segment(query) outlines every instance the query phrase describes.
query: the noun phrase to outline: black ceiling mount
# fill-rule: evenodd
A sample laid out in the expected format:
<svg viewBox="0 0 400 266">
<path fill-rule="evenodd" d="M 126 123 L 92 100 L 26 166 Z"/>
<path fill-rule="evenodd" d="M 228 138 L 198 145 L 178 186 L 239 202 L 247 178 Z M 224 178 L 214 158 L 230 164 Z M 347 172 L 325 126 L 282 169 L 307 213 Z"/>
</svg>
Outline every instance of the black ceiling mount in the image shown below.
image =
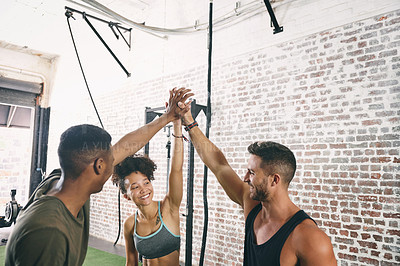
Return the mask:
<svg viewBox="0 0 400 266">
<path fill-rule="evenodd" d="M 74 20 L 73 13 L 77 13 L 82 14 L 83 18 L 92 30 L 103 44 L 112 56 L 117 62 L 129 78 L 132 75 L 128 71 L 123 65 L 100 35 L 88 19 L 88 18 L 92 18 L 104 23 L 108 24 L 111 29 L 118 40 L 119 38 L 118 33 L 113 29 L 116 28 L 119 33 L 122 37 L 126 44 L 127 44 L 130 50 L 131 46 L 131 28 L 126 28 L 119 25 L 119 23 L 108 21 L 102 19 L 77 10 L 66 6 L 65 8 L 66 10 L 65 16 L 66 15 L 69 20 L 71 16 Z M 125 37 L 120 30 L 121 29 L 122 29 L 129 32 L 129 42 L 127 41 Z"/>
<path fill-rule="evenodd" d="M 264 0 L 266 7 L 271 18 L 271 22 L 274 28 L 273 33 L 275 34 L 283 31 L 283 26 L 279 26 L 279 25 L 276 18 L 273 10 L 269 1 L 270 0 Z"/>
</svg>

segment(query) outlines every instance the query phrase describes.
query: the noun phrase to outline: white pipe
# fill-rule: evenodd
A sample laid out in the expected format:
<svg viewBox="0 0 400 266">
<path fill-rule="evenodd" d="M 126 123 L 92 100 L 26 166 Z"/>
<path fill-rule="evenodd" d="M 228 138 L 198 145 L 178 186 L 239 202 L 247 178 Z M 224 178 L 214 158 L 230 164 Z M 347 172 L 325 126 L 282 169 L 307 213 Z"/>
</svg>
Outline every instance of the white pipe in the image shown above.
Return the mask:
<svg viewBox="0 0 400 266">
<path fill-rule="evenodd" d="M 169 38 L 165 35 L 161 36 L 153 32 L 146 27 L 139 23 L 137 23 L 126 18 L 116 13 L 110 9 L 94 0 L 81 0 L 84 2 L 98 9 L 107 14 L 115 19 L 123 22 L 137 29 L 139 29 L 147 33 L 159 38 L 167 40 Z"/>
</svg>

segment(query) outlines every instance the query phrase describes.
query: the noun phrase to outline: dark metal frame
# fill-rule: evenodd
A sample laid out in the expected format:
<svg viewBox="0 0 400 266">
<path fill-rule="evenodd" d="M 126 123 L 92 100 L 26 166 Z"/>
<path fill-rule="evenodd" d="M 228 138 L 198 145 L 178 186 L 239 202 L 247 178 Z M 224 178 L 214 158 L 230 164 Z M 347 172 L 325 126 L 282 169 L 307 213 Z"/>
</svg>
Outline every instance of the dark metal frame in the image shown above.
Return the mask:
<svg viewBox="0 0 400 266">
<path fill-rule="evenodd" d="M 165 107 L 161 107 L 155 108 L 146 107 L 145 110 L 145 124 L 147 124 L 151 122 L 155 117 L 160 116 L 164 113 L 159 111 L 165 110 Z M 144 151 L 146 155 L 149 155 L 149 144 L 148 142 L 145 146 L 145 147 Z"/>
<path fill-rule="evenodd" d="M 184 215 L 186 218 L 186 244 L 185 261 L 185 265 L 192 265 L 192 259 L 193 227 L 193 212 L 194 178 L 194 146 L 190 141 L 188 144 L 188 163 L 187 186 L 187 197 L 186 212 Z M 164 107 L 155 108 L 145 107 L 145 123 L 147 124 L 151 122 L 154 118 L 163 114 L 163 113 L 159 111 L 166 109 Z M 201 111 L 205 113 L 208 111 L 206 106 L 196 104 L 196 100 L 193 100 L 191 104 L 191 110 L 193 118 L 196 118 Z M 145 146 L 145 153 L 148 157 L 149 153 L 149 142 Z"/>
<path fill-rule="evenodd" d="M 81 14 L 82 14 L 83 18 L 95 34 L 103 44 L 119 65 L 123 70 L 129 78 L 132 75 L 128 71 L 123 65 L 107 44 L 88 19 L 88 17 L 91 18 L 95 19 L 101 22 L 108 24 L 112 31 L 118 40 L 118 35 L 115 31 L 113 27 L 115 27 L 119 33 L 120 33 L 128 47 L 131 48 L 131 32 L 132 28 L 126 28 L 119 25 L 119 23 L 104 20 L 100 18 L 93 16 L 81 11 L 65 6 L 66 11 L 65 15 L 69 18 L 71 17 L 75 19 L 73 16 L 74 11 L 75 12 Z M 122 29 L 126 31 L 129 31 L 129 42 L 125 39 L 124 35 L 121 33 L 120 29 Z"/>
<path fill-rule="evenodd" d="M 283 26 L 279 26 L 279 25 L 276 18 L 273 10 L 269 1 L 270 0 L 264 0 L 266 7 L 271 18 L 271 22 L 274 27 L 273 33 L 275 34 L 283 31 Z"/>
<path fill-rule="evenodd" d="M 36 106 L 35 111 L 34 127 L 33 136 L 32 156 L 31 165 L 31 174 L 29 192 L 30 197 L 34 191 L 43 178 L 43 174 L 46 172 L 47 160 L 48 139 L 49 131 L 50 107 L 46 108 L 43 108 L 39 106 Z"/>
</svg>

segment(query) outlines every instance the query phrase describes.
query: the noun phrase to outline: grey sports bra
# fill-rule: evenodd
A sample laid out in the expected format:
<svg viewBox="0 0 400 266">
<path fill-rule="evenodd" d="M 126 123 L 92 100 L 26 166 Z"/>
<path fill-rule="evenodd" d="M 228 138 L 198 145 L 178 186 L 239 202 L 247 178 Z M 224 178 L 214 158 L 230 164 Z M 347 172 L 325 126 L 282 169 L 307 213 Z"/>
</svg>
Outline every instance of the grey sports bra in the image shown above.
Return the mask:
<svg viewBox="0 0 400 266">
<path fill-rule="evenodd" d="M 137 215 L 137 210 L 135 216 L 135 221 L 134 232 L 133 237 L 135 245 L 140 257 L 147 259 L 152 259 L 162 257 L 171 253 L 176 250 L 180 250 L 180 235 L 176 235 L 171 232 L 164 223 L 161 215 L 160 208 L 160 202 L 158 202 L 158 214 L 161 221 L 161 225 L 157 231 L 147 236 L 140 236 L 136 233 Z"/>
</svg>

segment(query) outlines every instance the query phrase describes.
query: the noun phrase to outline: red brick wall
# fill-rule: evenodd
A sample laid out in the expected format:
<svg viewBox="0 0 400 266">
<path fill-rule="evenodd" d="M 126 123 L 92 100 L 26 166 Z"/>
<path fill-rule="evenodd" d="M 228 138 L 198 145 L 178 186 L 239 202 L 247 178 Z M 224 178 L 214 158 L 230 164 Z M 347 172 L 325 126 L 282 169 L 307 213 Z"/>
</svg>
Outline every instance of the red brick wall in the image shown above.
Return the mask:
<svg viewBox="0 0 400 266">
<path fill-rule="evenodd" d="M 224 153 L 235 170 L 242 176 L 247 164 L 246 146 L 257 140 L 270 140 L 282 143 L 294 151 L 298 164 L 297 173 L 289 188 L 292 200 L 314 218 L 320 227 L 331 238 L 339 265 L 400 265 L 400 226 L 399 135 L 400 95 L 399 79 L 400 57 L 400 10 L 334 28 L 231 58 L 216 60 L 213 65 L 212 122 L 210 138 Z M 198 66 L 183 72 L 127 87 L 103 98 L 100 104 L 107 115 L 105 125 L 116 140 L 125 133 L 144 124 L 144 107 L 160 107 L 167 96 L 166 88 L 185 85 L 195 91 L 198 104 L 206 104 L 206 66 Z M 211 173 L 208 184 L 209 216 L 209 227 L 206 254 L 206 265 L 242 265 L 244 221 L 242 212 L 238 206 L 230 201 Z M 117 190 L 108 181 L 103 192 L 92 197 L 92 234 L 113 241 L 117 234 Z M 194 264 L 198 263 L 203 222 L 202 185 L 203 166 L 196 154 L 195 175 L 195 199 L 193 252 Z M 155 183 L 158 200 L 164 196 L 166 163 L 165 154 L 166 133 L 160 131 L 152 141 L 150 155 L 159 165 Z M 181 233 L 182 237 L 181 258 L 185 258 L 185 217 L 181 218 Z M 133 206 L 122 198 L 123 219 L 134 212 Z M 203 131 L 205 127 L 204 114 L 197 118 Z M 185 196 L 180 213 L 185 213 Z"/>
</svg>

